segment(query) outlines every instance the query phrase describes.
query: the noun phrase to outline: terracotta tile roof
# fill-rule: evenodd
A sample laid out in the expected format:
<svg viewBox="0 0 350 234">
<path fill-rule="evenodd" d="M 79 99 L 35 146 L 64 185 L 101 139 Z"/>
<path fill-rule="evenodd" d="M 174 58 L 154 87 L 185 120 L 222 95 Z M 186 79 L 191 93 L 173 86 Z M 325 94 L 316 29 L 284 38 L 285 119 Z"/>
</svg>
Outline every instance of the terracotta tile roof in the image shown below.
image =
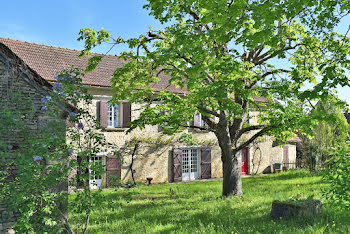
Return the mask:
<svg viewBox="0 0 350 234">
<path fill-rule="evenodd" d="M 53 91 L 52 85 L 46 80 L 41 77 L 36 71 L 31 68 L 18 56 L 7 46 L 4 44 L 0 42 L 0 52 L 2 53 L 13 60 L 16 65 L 22 69 L 32 75 L 30 76 L 24 76 L 28 79 L 27 80 L 35 82 L 40 85 L 33 86 L 44 96 L 49 95 L 51 94 L 49 93 Z M 67 114 L 71 111 L 76 111 L 76 108 L 68 102 L 64 105 L 58 104 L 58 106 L 61 110 L 66 111 L 66 115 Z M 63 116 L 66 118 L 67 116 L 68 115 Z"/>
<path fill-rule="evenodd" d="M 3 38 L 0 38 L 0 43 L 2 43 L 8 47 L 32 69 L 38 73 L 41 77 L 48 81 L 55 81 L 54 77 L 58 75 L 62 70 L 71 68 L 73 66 L 83 69 L 86 67 L 88 59 L 87 57 L 82 58 L 78 56 L 81 51 L 64 48 L 56 47 L 33 43 Z M 88 85 L 106 87 L 110 87 L 111 85 L 110 79 L 115 69 L 124 65 L 126 62 L 117 56 L 109 55 L 105 55 L 102 60 L 94 71 L 86 74 L 83 79 L 83 84 Z M 178 93 L 184 93 L 187 91 L 176 88 L 172 85 L 169 86 L 168 77 L 164 75 L 159 83 L 152 86 L 156 92 L 164 89 Z"/>
<path fill-rule="evenodd" d="M 7 46 L 31 68 L 47 81 L 55 81 L 54 77 L 56 76 L 65 69 L 68 69 L 74 66 L 84 70 L 87 65 L 88 59 L 87 57 L 78 57 L 81 51 L 64 48 L 45 45 L 9 39 L 0 37 L 0 42 Z M 83 84 L 87 85 L 105 87 L 110 87 L 111 85 L 110 79 L 115 69 L 126 64 L 126 62 L 117 56 L 109 55 L 105 55 L 102 60 L 94 71 L 86 74 L 83 78 Z M 177 93 L 188 93 L 186 89 L 175 88 L 173 84 L 169 84 L 169 77 L 166 75 L 161 75 L 161 79 L 159 83 L 151 86 L 155 91 L 166 90 Z M 254 97 L 255 102 L 265 102 L 268 100 L 264 97 Z"/>
</svg>

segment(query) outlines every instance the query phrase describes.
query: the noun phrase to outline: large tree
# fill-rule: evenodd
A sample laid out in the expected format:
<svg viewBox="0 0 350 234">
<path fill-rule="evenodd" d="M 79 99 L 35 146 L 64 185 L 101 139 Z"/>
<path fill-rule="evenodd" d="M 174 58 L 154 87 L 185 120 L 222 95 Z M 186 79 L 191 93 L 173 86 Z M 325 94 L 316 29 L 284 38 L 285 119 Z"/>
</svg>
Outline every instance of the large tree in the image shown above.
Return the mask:
<svg viewBox="0 0 350 234">
<path fill-rule="evenodd" d="M 333 29 L 349 11 L 350 5 L 347 0 L 324 1 L 320 0 L 219 0 L 215 1 L 199 0 L 151 0 L 144 6 L 156 19 L 166 26 L 161 30 L 151 30 L 136 38 L 125 39 L 120 37 L 114 38 L 105 30 L 98 31 L 83 29 L 80 33 L 80 39 L 85 40 L 85 49 L 81 55 L 89 54 L 91 49 L 100 44 L 107 42 L 114 45 L 125 44 L 131 49 L 121 54 L 121 58 L 129 61 L 126 65 L 115 70 L 112 79 L 112 85 L 115 91 L 113 101 L 129 99 L 132 103 L 145 103 L 144 109 L 138 119 L 132 122 L 131 129 L 149 124 L 155 125 L 167 123 L 166 131 L 175 132 L 184 128 L 201 128 L 215 133 L 222 153 L 223 171 L 223 196 L 242 194 L 240 162 L 237 158 L 237 153 L 263 135 L 271 135 L 285 140 L 295 131 L 310 131 L 313 124 L 311 117 L 304 114 L 304 107 L 320 98 L 326 99 L 336 85 L 348 86 L 349 54 L 350 50 L 349 37 L 335 33 Z M 184 95 L 164 90 L 155 92 L 151 84 L 158 83 L 163 76 L 168 76 L 171 84 L 186 90 Z M 194 126 L 183 120 L 190 120 L 194 113 L 200 113 L 207 124 L 203 127 Z M 249 112 L 254 110 L 258 112 L 258 124 L 248 124 L 246 120 L 250 118 Z M 95 68 L 103 56 L 96 56 L 91 59 L 87 71 Z"/>
</svg>

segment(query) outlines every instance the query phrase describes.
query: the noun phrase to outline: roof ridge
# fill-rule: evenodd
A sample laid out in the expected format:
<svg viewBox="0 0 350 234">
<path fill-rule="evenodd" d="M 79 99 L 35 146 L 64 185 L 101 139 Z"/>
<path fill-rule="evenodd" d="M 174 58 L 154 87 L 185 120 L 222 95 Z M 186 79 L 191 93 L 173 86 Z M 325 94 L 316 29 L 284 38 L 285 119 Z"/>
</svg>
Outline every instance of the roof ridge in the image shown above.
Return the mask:
<svg viewBox="0 0 350 234">
<path fill-rule="evenodd" d="M 129 62 L 119 56 L 107 55 L 95 53 L 89 56 L 78 57 L 79 51 L 71 49 L 24 41 L 0 37 L 0 46 L 3 44 L 10 49 L 34 71 L 47 81 L 54 81 L 53 77 L 54 77 L 61 73 L 63 70 L 68 69 L 72 66 L 84 70 L 88 64 L 88 57 L 93 56 L 103 56 L 103 59 L 94 71 L 85 74 L 83 78 L 83 84 L 86 85 L 100 87 L 111 87 L 111 78 L 115 71 L 115 69 L 123 66 Z M 161 78 L 160 82 L 156 83 L 152 86 L 156 92 L 157 91 L 165 89 L 173 92 L 183 93 L 186 91 L 178 88 L 173 85 L 169 84 L 169 77 L 164 75 Z"/>
<path fill-rule="evenodd" d="M 43 46 L 51 48 L 66 50 L 70 51 L 81 52 L 82 50 L 73 49 L 64 47 L 48 45 L 34 42 L 30 42 L 21 40 L 14 39 L 2 37 L 0 37 L 0 41 L 1 39 L 12 41 L 16 41 L 22 43 L 35 44 L 33 45 Z M 119 56 L 115 54 L 115 55 L 99 53 L 92 52 L 93 55 L 109 56 L 114 57 L 121 57 Z M 0 42 L 1 44 L 1 41 Z"/>
</svg>

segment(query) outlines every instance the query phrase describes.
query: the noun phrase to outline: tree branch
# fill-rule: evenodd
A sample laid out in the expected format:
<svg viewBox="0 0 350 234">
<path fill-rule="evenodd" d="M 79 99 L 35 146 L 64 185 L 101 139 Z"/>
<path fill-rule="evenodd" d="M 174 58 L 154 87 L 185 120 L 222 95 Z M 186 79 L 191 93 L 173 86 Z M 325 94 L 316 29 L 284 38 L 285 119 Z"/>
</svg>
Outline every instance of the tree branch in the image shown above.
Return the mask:
<svg viewBox="0 0 350 234">
<path fill-rule="evenodd" d="M 167 71 L 171 69 L 163 68 L 157 72 L 156 77 L 157 77 L 162 73 L 165 71 Z"/>
<path fill-rule="evenodd" d="M 251 126 L 244 128 L 240 129 L 233 140 L 233 142 L 237 141 L 243 134 L 250 131 L 262 129 L 263 128 L 267 126 L 263 125 L 253 125 L 255 126 Z"/>
<path fill-rule="evenodd" d="M 163 35 L 154 33 L 151 29 L 149 32 L 148 30 L 148 35 L 149 39 L 147 40 L 153 40 L 157 39 L 164 40 L 168 38 L 164 36 Z"/>
<path fill-rule="evenodd" d="M 64 223 L 65 228 L 68 233 L 70 234 L 74 234 L 74 231 L 72 229 L 68 219 L 67 218 L 62 212 L 59 208 L 58 211 L 59 212 L 62 223 Z"/>
<path fill-rule="evenodd" d="M 212 131 L 216 131 L 217 129 L 217 124 L 210 118 L 208 116 L 202 115 L 203 120 L 209 127 Z"/>
<path fill-rule="evenodd" d="M 258 81 L 262 80 L 264 78 L 269 75 L 275 74 L 281 72 L 288 73 L 292 72 L 290 70 L 282 69 L 274 69 L 276 70 L 269 71 L 259 76 L 262 78 L 255 80 L 257 81 L 252 82 L 249 86 L 246 86 L 247 89 L 251 89 L 254 85 L 256 85 Z"/>
<path fill-rule="evenodd" d="M 131 162 L 129 166 L 129 170 L 131 171 L 132 179 L 135 186 L 136 184 L 134 176 L 133 164 L 134 162 L 134 156 L 138 148 L 139 144 L 139 142 L 136 142 L 135 147 L 134 145 L 134 149 L 131 156 Z"/>
<path fill-rule="evenodd" d="M 210 129 L 202 127 L 198 126 L 190 125 L 182 125 L 182 127 L 190 128 L 203 130 L 207 131 Z"/>
<path fill-rule="evenodd" d="M 89 210 L 86 211 L 86 214 L 85 227 L 83 231 L 83 234 L 86 234 L 88 228 L 90 216 L 91 202 L 91 196 L 90 194 L 90 199 Z"/>
<path fill-rule="evenodd" d="M 211 110 L 210 110 L 202 105 L 198 106 L 198 109 L 209 114 L 214 116 L 219 117 L 219 114 Z"/>
<path fill-rule="evenodd" d="M 244 115 L 243 118 L 235 118 L 231 126 L 229 126 L 229 131 L 231 139 L 234 139 L 236 134 L 237 130 L 241 128 L 242 125 L 244 120 L 246 117 L 246 115 Z M 248 109 L 248 102 L 247 100 L 243 100 L 239 95 L 238 91 L 236 91 L 235 94 L 234 99 L 235 97 L 235 102 L 241 106 L 242 108 L 242 110 L 247 111 Z"/>
<path fill-rule="evenodd" d="M 248 140 L 235 149 L 236 153 L 237 152 L 241 150 L 246 147 L 259 137 L 264 135 L 265 134 L 269 131 L 273 129 L 273 127 L 269 126 L 264 128 L 254 135 Z"/>
<path fill-rule="evenodd" d="M 196 66 L 197 64 L 193 62 L 190 58 L 188 58 L 184 55 L 183 55 L 178 51 L 176 51 L 176 53 L 177 55 L 188 63 L 192 65 L 192 66 Z M 205 73 L 210 81 L 213 82 L 215 81 L 214 77 L 213 77 L 207 72 L 205 72 Z"/>
<path fill-rule="evenodd" d="M 256 60 L 254 57 L 253 63 L 256 65 L 260 65 L 264 63 L 266 61 L 276 56 L 278 53 L 290 50 L 295 49 L 299 46 L 303 45 L 305 44 L 299 43 L 294 46 L 288 46 L 283 48 L 283 49 L 275 51 L 271 53 L 271 50 L 268 51 L 262 55 L 256 58 Z"/>
<path fill-rule="evenodd" d="M 234 0 L 232 0 L 228 3 L 227 7 L 228 5 L 228 8 L 230 8 L 234 2 Z"/>
<path fill-rule="evenodd" d="M 200 18 L 199 17 L 194 11 L 190 10 L 189 13 L 193 18 L 194 20 L 198 21 Z"/>
<path fill-rule="evenodd" d="M 199 15 L 192 10 L 191 9 L 188 13 L 193 17 L 194 21 L 197 21 L 197 23 L 200 19 Z M 204 24 L 204 26 L 207 30 L 210 30 L 210 28 L 208 24 Z M 203 24 L 199 24 L 202 25 L 203 25 Z"/>
</svg>

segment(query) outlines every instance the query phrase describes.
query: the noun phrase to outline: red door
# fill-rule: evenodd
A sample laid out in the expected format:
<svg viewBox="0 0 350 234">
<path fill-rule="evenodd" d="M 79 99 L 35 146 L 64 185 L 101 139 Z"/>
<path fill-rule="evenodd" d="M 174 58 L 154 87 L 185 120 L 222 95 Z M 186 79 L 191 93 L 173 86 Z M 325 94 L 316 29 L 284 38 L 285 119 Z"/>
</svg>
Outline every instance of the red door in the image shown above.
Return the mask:
<svg viewBox="0 0 350 234">
<path fill-rule="evenodd" d="M 242 150 L 242 162 L 241 171 L 242 175 L 247 175 L 248 173 L 248 149 L 247 147 L 243 149 Z"/>
</svg>

